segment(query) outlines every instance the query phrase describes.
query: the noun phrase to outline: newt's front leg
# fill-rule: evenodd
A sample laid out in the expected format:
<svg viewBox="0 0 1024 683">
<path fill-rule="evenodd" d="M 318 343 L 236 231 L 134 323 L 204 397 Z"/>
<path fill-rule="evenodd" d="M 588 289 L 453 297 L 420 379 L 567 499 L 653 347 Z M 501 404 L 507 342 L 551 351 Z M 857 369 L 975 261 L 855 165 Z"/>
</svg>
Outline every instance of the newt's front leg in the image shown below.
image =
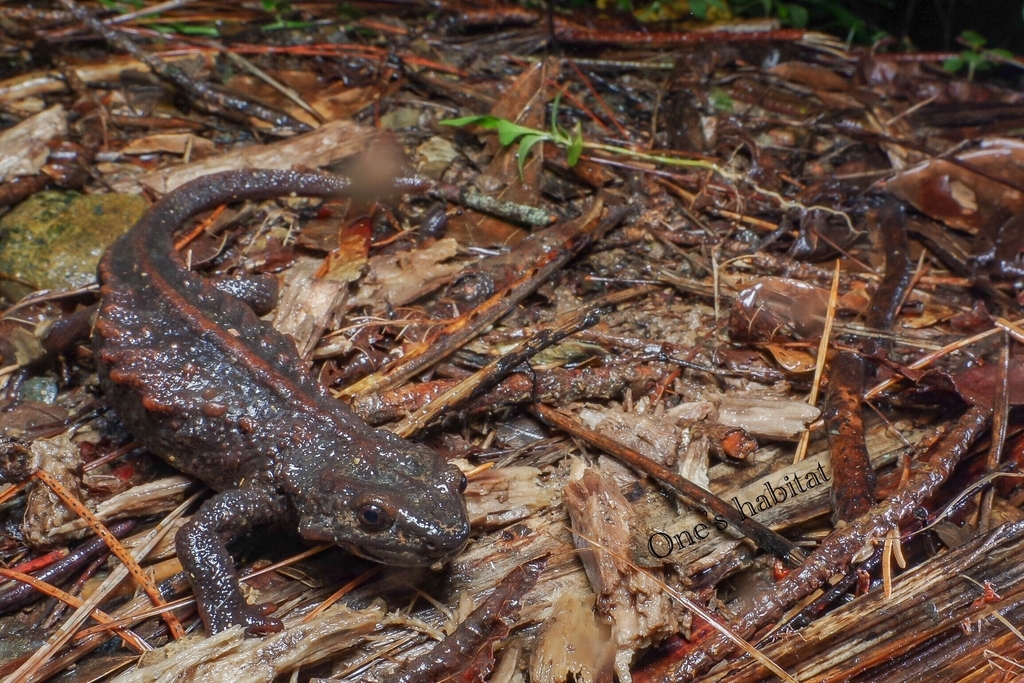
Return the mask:
<svg viewBox="0 0 1024 683">
<path fill-rule="evenodd" d="M 247 634 L 253 635 L 276 632 L 282 629 L 281 620 L 267 616 L 263 607 L 249 605 L 243 596 L 233 561 L 226 548 L 226 544 L 257 526 L 283 521 L 288 518 L 288 506 L 280 495 L 268 489 L 251 487 L 224 491 L 206 501 L 187 524 L 182 526 L 176 535 L 177 553 L 195 593 L 200 614 L 208 633 L 214 634 L 237 624 L 245 625 Z"/>
</svg>

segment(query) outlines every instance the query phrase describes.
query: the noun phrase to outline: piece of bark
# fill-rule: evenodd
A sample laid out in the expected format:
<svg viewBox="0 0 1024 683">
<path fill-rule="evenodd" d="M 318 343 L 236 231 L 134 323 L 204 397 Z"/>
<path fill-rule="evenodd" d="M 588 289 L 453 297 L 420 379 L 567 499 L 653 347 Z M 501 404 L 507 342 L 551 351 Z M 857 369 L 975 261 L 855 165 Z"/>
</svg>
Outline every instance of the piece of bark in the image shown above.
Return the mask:
<svg viewBox="0 0 1024 683">
<path fill-rule="evenodd" d="M 560 683 L 571 680 L 581 683 L 610 683 L 612 674 L 611 657 L 612 649 L 608 647 L 610 636 L 608 626 L 597 622 L 594 612 L 594 595 L 582 599 L 577 595 L 566 592 L 560 596 L 554 606 L 552 617 L 543 624 L 530 658 L 529 669 L 531 683 Z"/>
<path fill-rule="evenodd" d="M 802 401 L 790 400 L 781 397 L 775 398 L 745 397 L 741 395 L 729 395 L 714 399 L 718 406 L 718 422 L 723 425 L 738 427 L 757 437 L 791 440 L 797 438 L 820 414 L 820 410 Z"/>
<path fill-rule="evenodd" d="M 334 606 L 307 623 L 286 619 L 286 628 L 279 633 L 260 638 L 244 638 L 243 628 L 235 627 L 209 637 L 190 642 L 187 647 L 171 647 L 154 654 L 151 662 L 144 658 L 138 667 L 114 679 L 114 683 L 209 683 L 244 680 L 253 683 L 271 683 L 279 676 L 294 670 L 298 665 L 307 666 L 351 648 L 356 648 L 374 635 L 385 615 L 381 604 L 364 610 L 354 611 L 342 606 Z"/>
<path fill-rule="evenodd" d="M 40 482 L 36 482 L 27 499 L 24 516 L 23 532 L 27 541 L 34 547 L 47 548 L 64 541 L 68 537 L 54 530 L 76 519 L 75 513 L 68 509 L 56 494 Z M 69 433 L 65 432 L 49 439 L 37 439 L 31 443 L 30 452 L 36 468 L 43 470 L 58 480 L 72 494 L 81 501 L 83 494 L 81 471 L 81 458 L 78 447 L 70 441 Z"/>
<path fill-rule="evenodd" d="M 830 464 L 835 480 L 832 487 L 833 522 L 848 522 L 864 513 L 874 504 L 875 476 L 864 439 L 864 428 L 860 397 L 864 390 L 864 361 L 856 353 L 840 352 L 833 358 L 828 371 L 828 386 L 823 415 L 830 447 Z"/>
<path fill-rule="evenodd" d="M 557 488 L 541 479 L 541 471 L 535 467 L 514 466 L 508 467 L 492 468 L 473 477 L 467 488 L 465 496 L 470 521 L 473 529 L 490 529 L 504 527 L 554 505 L 559 497 Z"/>
<path fill-rule="evenodd" d="M 222 171 L 250 168 L 287 170 L 299 166 L 318 168 L 364 151 L 379 133 L 374 129 L 346 120 L 329 122 L 308 133 L 270 144 L 246 147 L 191 163 L 145 174 L 138 177 L 137 181 L 160 193 L 166 193 L 194 179 Z"/>
<path fill-rule="evenodd" d="M 457 273 L 465 268 L 464 264 L 451 261 L 458 254 L 458 244 L 454 239 L 446 238 L 417 248 L 373 256 L 369 259 L 366 275 L 361 279 L 359 288 L 350 301 L 350 307 L 371 306 L 382 309 L 386 306 L 403 306 L 435 290 L 447 282 Z"/>
<path fill-rule="evenodd" d="M 0 149 L 4 150 L 0 158 L 0 182 L 23 176 L 30 176 L 39 172 L 46 163 L 50 152 L 48 144 L 53 139 L 67 135 L 67 114 L 62 106 L 58 104 L 28 118 L 14 126 L 0 132 Z"/>
<path fill-rule="evenodd" d="M 604 623 L 610 627 L 614 650 L 614 671 L 622 683 L 631 683 L 630 666 L 637 652 L 679 631 L 687 623 L 684 614 L 666 589 L 667 576 L 659 569 L 641 569 L 633 558 L 645 553 L 643 543 L 649 534 L 615 482 L 578 461 L 573 467 L 565 491 L 566 506 L 570 516 L 576 545 L 597 599 L 597 609 Z"/>
<path fill-rule="evenodd" d="M 752 602 L 755 607 L 731 622 L 730 627 L 734 634 L 747 639 L 765 625 L 779 618 L 787 607 L 810 594 L 841 569 L 864 547 L 868 539 L 881 540 L 902 520 L 909 516 L 946 481 L 955 466 L 979 437 L 989 422 L 989 411 L 972 407 L 960 419 L 931 449 L 907 482 L 889 499 L 847 525 L 831 533 L 807 560 L 768 590 L 760 592 Z M 668 675 L 672 681 L 690 680 L 703 673 L 733 650 L 735 644 L 715 631 L 708 630 L 699 648 L 692 650 L 672 666 Z"/>
<path fill-rule="evenodd" d="M 659 464 L 675 469 L 679 475 L 706 489 L 709 488 L 707 450 L 689 448 L 690 440 L 684 429 L 678 426 L 674 416 L 667 414 L 663 416 L 629 413 L 598 407 L 586 407 L 581 410 L 579 418 L 587 427 L 618 441 L 638 451 Z"/>
</svg>

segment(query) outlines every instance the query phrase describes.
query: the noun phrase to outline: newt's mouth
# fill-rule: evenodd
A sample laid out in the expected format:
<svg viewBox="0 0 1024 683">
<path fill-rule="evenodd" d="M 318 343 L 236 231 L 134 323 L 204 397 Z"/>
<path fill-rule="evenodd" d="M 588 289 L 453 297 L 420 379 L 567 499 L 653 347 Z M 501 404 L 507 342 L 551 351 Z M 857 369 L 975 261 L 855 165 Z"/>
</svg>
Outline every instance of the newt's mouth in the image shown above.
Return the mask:
<svg viewBox="0 0 1024 683">
<path fill-rule="evenodd" d="M 423 547 L 397 550 L 390 548 L 358 546 L 341 542 L 340 546 L 357 557 L 390 566 L 407 567 L 429 566 L 452 559 L 466 546 L 463 544 L 457 548 L 431 548 L 425 543 Z"/>
<path fill-rule="evenodd" d="M 381 564 L 403 567 L 413 567 L 428 566 L 448 561 L 454 557 L 465 547 L 469 537 L 468 533 L 462 536 L 447 538 L 443 538 L 439 541 L 431 541 L 424 537 L 415 537 L 404 543 L 395 542 L 393 538 L 389 539 L 382 538 L 371 541 L 370 539 L 350 540 L 335 537 L 314 525 L 300 526 L 300 533 L 306 540 L 332 543 L 358 557 Z"/>
<path fill-rule="evenodd" d="M 351 544 L 342 543 L 339 545 L 354 555 L 381 564 L 403 567 L 413 567 L 426 566 L 434 563 L 438 560 L 427 552 L 413 549 L 407 550 L 396 550 L 384 548 L 368 548 Z"/>
</svg>

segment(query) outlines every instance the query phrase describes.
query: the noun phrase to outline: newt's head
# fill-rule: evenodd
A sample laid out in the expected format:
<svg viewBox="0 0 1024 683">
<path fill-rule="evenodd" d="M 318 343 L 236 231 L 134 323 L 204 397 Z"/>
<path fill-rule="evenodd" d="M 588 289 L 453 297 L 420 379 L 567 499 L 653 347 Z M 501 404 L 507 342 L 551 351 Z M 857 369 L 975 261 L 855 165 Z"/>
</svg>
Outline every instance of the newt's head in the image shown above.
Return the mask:
<svg viewBox="0 0 1024 683">
<path fill-rule="evenodd" d="M 469 522 L 462 495 L 467 482 L 461 471 L 430 448 L 404 440 L 385 430 L 375 430 L 372 439 L 360 439 L 348 444 L 343 454 L 323 459 L 311 458 L 314 463 L 328 463 L 317 471 L 288 472 L 289 493 L 298 511 L 300 535 L 310 540 L 334 542 L 357 555 L 377 562 L 401 566 L 424 566 L 451 559 L 466 545 L 469 535 Z"/>
</svg>

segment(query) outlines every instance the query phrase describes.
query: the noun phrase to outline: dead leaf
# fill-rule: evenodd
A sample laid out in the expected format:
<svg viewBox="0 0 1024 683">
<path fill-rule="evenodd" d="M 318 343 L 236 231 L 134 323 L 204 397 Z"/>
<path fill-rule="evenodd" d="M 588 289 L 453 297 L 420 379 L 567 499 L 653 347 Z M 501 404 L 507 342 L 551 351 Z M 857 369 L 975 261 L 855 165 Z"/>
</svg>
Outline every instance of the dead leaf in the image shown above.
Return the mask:
<svg viewBox="0 0 1024 683">
<path fill-rule="evenodd" d="M 825 67 L 798 61 L 782 62 L 768 71 L 785 80 L 800 84 L 817 90 L 841 92 L 850 90 L 850 83 L 833 70 Z"/>
<path fill-rule="evenodd" d="M 814 371 L 816 363 L 815 356 L 802 349 L 785 347 L 777 344 L 769 344 L 765 347 L 771 354 L 780 367 L 792 373 L 805 373 Z"/>
<path fill-rule="evenodd" d="M 965 230 L 973 234 L 986 227 L 991 227 L 1010 216 L 1024 212 L 1024 193 L 997 180 L 1001 179 L 1019 187 L 1024 187 L 1024 142 L 1001 138 L 982 140 L 979 149 L 958 155 L 957 159 L 983 172 L 983 175 L 943 159 L 933 159 L 904 170 L 888 183 L 887 188 L 913 205 L 922 212 L 953 227 Z"/>
<path fill-rule="evenodd" d="M 990 409 L 994 407 L 1001 389 L 1002 377 L 1002 367 L 997 364 L 982 366 L 976 366 L 949 376 L 960 396 L 968 403 Z M 1010 359 L 1007 381 L 1008 401 L 1011 406 L 1024 404 L 1024 358 L 1016 357 Z"/>
</svg>

